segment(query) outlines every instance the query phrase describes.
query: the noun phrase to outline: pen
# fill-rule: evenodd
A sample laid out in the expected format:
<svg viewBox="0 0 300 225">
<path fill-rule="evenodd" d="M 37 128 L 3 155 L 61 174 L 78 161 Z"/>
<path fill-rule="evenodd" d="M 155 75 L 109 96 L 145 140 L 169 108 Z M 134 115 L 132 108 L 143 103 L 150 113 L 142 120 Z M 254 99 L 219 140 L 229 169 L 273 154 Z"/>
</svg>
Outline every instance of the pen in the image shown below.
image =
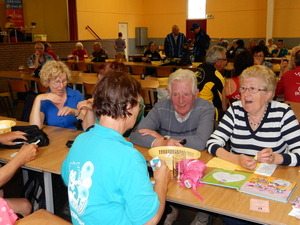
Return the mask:
<svg viewBox="0 0 300 225">
<path fill-rule="evenodd" d="M 258 157 L 256 154 L 253 159 L 253 160 L 257 161 Z"/>
<path fill-rule="evenodd" d="M 35 142 L 30 143 L 31 144 L 35 144 L 36 146 L 39 142 L 40 144 L 40 139 Z M 23 142 L 24 145 L 28 145 L 30 144 L 27 142 Z"/>
</svg>

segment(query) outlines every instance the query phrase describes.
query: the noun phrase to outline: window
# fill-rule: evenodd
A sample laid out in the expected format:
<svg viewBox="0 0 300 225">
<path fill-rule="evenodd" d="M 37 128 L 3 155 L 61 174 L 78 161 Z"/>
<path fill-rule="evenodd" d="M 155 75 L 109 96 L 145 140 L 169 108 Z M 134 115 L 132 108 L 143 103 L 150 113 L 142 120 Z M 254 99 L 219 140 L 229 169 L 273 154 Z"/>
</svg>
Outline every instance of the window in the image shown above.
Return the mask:
<svg viewBox="0 0 300 225">
<path fill-rule="evenodd" d="M 205 18 L 206 14 L 206 0 L 188 0 L 188 19 L 198 19 Z"/>
</svg>

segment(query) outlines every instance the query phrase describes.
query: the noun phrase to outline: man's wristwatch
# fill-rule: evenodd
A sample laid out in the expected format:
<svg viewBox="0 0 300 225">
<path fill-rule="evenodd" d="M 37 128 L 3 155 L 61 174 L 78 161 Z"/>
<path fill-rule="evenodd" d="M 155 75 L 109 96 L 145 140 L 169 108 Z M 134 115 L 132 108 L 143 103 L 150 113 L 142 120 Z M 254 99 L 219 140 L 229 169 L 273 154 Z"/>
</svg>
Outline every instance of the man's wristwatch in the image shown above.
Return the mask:
<svg viewBox="0 0 300 225">
<path fill-rule="evenodd" d="M 168 135 L 166 135 L 165 137 L 164 135 L 164 140 L 170 139 L 172 137 Z"/>
</svg>

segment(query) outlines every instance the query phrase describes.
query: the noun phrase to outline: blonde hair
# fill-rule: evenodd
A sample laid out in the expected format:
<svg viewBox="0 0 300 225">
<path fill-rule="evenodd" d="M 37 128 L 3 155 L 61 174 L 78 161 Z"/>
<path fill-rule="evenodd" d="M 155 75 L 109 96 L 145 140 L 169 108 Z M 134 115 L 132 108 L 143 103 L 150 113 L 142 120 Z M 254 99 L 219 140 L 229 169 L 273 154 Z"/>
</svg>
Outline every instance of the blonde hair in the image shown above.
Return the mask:
<svg viewBox="0 0 300 225">
<path fill-rule="evenodd" d="M 65 73 L 68 81 L 69 81 L 70 77 L 71 77 L 71 73 L 69 69 L 66 65 L 66 64 L 60 61 L 47 61 L 43 66 L 40 72 L 40 81 L 44 87 L 49 87 L 50 80 L 55 79 Z"/>
<path fill-rule="evenodd" d="M 290 70 L 295 69 L 295 65 L 293 64 L 295 61 L 295 57 L 296 51 L 297 53 L 300 49 L 300 46 L 296 46 L 292 48 L 290 55 L 290 59 L 288 63 L 288 69 Z"/>
<path fill-rule="evenodd" d="M 75 45 L 75 47 L 82 47 L 83 49 L 83 44 L 81 42 L 77 42 Z"/>
<path fill-rule="evenodd" d="M 255 65 L 245 69 L 240 76 L 240 84 L 242 84 L 245 79 L 252 78 L 260 78 L 263 80 L 262 84 L 264 89 L 273 93 L 270 99 L 268 100 L 270 101 L 273 99 L 275 92 L 277 84 L 277 81 L 275 73 L 269 68 L 265 66 L 261 65 Z"/>
</svg>

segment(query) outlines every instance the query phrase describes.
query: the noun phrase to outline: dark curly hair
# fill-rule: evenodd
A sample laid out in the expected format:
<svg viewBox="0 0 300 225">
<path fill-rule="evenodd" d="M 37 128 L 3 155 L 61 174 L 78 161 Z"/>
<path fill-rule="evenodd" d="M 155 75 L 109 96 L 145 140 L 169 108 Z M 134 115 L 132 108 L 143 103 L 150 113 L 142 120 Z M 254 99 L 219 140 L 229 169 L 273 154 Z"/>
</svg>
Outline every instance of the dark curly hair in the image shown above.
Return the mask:
<svg viewBox="0 0 300 225">
<path fill-rule="evenodd" d="M 126 72 L 118 71 L 112 71 L 101 79 L 95 86 L 93 95 L 94 97 L 93 111 L 97 117 L 104 116 L 108 116 L 114 119 L 124 118 L 133 115 L 127 109 L 131 109 L 139 103 L 138 98 L 141 94 L 141 86 L 139 82 Z"/>
</svg>

